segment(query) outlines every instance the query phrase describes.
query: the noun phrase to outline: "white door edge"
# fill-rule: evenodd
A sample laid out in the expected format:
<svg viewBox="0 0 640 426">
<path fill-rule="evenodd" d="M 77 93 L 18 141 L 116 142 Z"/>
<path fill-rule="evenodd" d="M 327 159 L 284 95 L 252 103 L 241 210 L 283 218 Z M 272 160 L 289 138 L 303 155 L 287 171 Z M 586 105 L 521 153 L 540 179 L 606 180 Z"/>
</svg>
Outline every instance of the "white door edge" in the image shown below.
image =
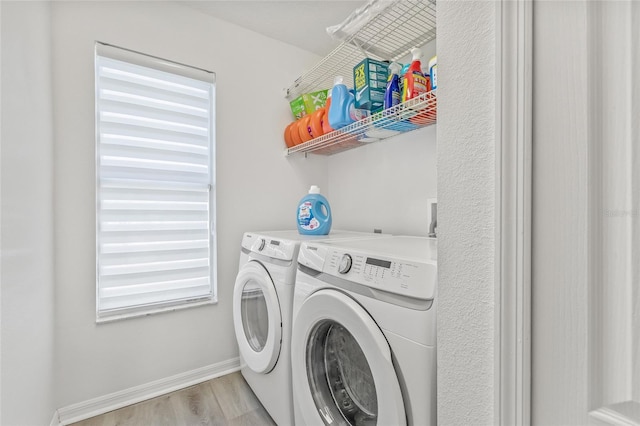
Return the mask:
<svg viewBox="0 0 640 426">
<path fill-rule="evenodd" d="M 497 182 L 496 219 L 496 278 L 496 334 L 495 417 L 501 425 L 530 425 L 531 387 L 531 249 L 532 141 L 532 77 L 533 61 L 532 2 L 525 0 L 503 0 L 498 4 L 497 31 L 497 109 L 496 126 L 500 133 L 496 145 L 496 178 Z"/>
</svg>

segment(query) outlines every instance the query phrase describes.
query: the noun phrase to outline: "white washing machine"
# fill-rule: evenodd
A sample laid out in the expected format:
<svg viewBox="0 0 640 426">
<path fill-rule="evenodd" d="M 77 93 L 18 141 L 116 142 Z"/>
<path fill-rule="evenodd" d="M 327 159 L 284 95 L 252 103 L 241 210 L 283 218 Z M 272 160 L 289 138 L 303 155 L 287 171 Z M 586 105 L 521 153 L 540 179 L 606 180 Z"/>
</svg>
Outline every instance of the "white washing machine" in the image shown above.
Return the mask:
<svg viewBox="0 0 640 426">
<path fill-rule="evenodd" d="M 303 243 L 299 251 L 297 276 L 295 285 L 292 342 L 292 373 L 296 426 L 333 425 L 436 425 L 436 305 L 437 283 L 437 245 L 435 239 L 416 237 L 390 237 L 374 240 L 351 242 Z"/>
<path fill-rule="evenodd" d="M 233 298 L 233 313 L 235 332 L 239 347 L 242 375 L 273 419 L 280 426 L 294 425 L 290 354 L 290 342 L 292 319 L 293 290 L 297 267 L 297 257 L 301 241 L 312 241 L 342 239 L 380 238 L 380 234 L 340 231 L 335 231 L 326 236 L 312 236 L 300 235 L 297 230 L 289 231 L 251 232 L 245 233 L 242 240 L 238 275 L 236 279 Z"/>
</svg>

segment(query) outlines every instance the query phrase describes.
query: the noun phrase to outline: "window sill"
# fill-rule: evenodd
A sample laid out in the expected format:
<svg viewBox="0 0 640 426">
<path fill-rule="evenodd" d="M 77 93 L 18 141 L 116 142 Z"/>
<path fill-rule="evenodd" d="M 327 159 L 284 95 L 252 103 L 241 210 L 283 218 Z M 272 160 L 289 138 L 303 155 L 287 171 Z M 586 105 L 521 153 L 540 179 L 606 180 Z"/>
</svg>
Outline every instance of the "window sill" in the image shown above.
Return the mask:
<svg viewBox="0 0 640 426">
<path fill-rule="evenodd" d="M 204 300 L 187 303 L 176 304 L 159 307 L 150 307 L 147 309 L 137 309 L 126 312 L 110 314 L 100 317 L 96 316 L 96 323 L 101 324 L 114 322 L 128 319 L 154 315 L 169 312 L 181 310 L 198 307 L 206 305 L 213 305 L 219 303 L 215 297 L 210 300 Z"/>
</svg>

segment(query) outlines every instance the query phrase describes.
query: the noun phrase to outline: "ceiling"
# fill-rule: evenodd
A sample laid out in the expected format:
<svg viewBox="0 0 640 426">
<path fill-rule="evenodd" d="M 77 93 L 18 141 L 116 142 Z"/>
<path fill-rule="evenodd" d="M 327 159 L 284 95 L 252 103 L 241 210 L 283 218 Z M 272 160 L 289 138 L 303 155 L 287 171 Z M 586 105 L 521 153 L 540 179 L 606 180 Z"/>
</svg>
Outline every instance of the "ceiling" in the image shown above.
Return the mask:
<svg viewBox="0 0 640 426">
<path fill-rule="evenodd" d="M 254 1 L 248 0 L 223 1 L 215 0 L 203 0 L 197 1 L 183 0 L 182 3 L 186 4 L 203 12 L 274 39 L 279 40 L 323 56 L 335 48 L 339 43 L 326 34 L 326 27 L 340 23 L 355 10 L 366 2 L 362 0 L 299 0 L 295 1 L 261 0 Z"/>
</svg>

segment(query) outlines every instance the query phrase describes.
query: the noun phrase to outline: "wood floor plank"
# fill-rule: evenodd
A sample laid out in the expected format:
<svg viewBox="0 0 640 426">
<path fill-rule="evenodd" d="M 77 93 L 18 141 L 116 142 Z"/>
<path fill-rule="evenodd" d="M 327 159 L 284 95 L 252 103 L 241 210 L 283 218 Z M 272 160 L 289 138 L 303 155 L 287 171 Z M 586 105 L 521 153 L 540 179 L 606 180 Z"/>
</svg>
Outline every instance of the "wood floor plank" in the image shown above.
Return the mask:
<svg viewBox="0 0 640 426">
<path fill-rule="evenodd" d="M 174 396 L 173 393 L 165 395 L 146 401 L 141 402 L 132 406 L 134 410 L 134 419 L 137 425 L 171 426 L 175 426 L 177 421 L 177 417 L 171 402 Z"/>
<path fill-rule="evenodd" d="M 182 425 L 189 426 L 193 425 L 222 426 L 226 425 L 224 414 L 209 384 L 207 382 L 175 392 L 172 396 L 173 407 L 176 413 L 178 425 Z"/>
<path fill-rule="evenodd" d="M 260 408 L 237 417 L 228 421 L 228 426 L 277 426 L 273 421 L 264 408 L 260 407 Z"/>
<path fill-rule="evenodd" d="M 102 415 L 89 418 L 73 424 L 75 426 L 105 426 L 104 422 L 106 417 L 106 413 L 105 415 Z"/>
<path fill-rule="evenodd" d="M 122 426 L 122 424 L 118 425 L 117 417 L 121 413 L 117 413 L 122 410 L 123 412 L 127 407 L 124 408 L 119 410 L 116 410 L 112 411 L 100 416 L 94 417 L 94 419 L 98 419 L 102 418 L 103 420 L 101 424 L 101 426 Z M 133 410 L 129 411 L 133 414 Z"/>
<path fill-rule="evenodd" d="M 104 417 L 103 426 L 107 426 L 111 425 L 116 426 L 135 426 L 137 419 L 136 414 L 137 416 L 135 404 L 107 413 Z"/>
<path fill-rule="evenodd" d="M 222 409 L 227 420 L 231 420 L 253 411 L 260 407 L 261 404 L 239 372 L 237 372 L 221 377 L 209 383 Z"/>
<path fill-rule="evenodd" d="M 98 416 L 75 423 L 71 426 L 233 426 L 275 426 L 275 424 L 239 372 L 224 376 L 187 388 L 103 414 Z"/>
</svg>

